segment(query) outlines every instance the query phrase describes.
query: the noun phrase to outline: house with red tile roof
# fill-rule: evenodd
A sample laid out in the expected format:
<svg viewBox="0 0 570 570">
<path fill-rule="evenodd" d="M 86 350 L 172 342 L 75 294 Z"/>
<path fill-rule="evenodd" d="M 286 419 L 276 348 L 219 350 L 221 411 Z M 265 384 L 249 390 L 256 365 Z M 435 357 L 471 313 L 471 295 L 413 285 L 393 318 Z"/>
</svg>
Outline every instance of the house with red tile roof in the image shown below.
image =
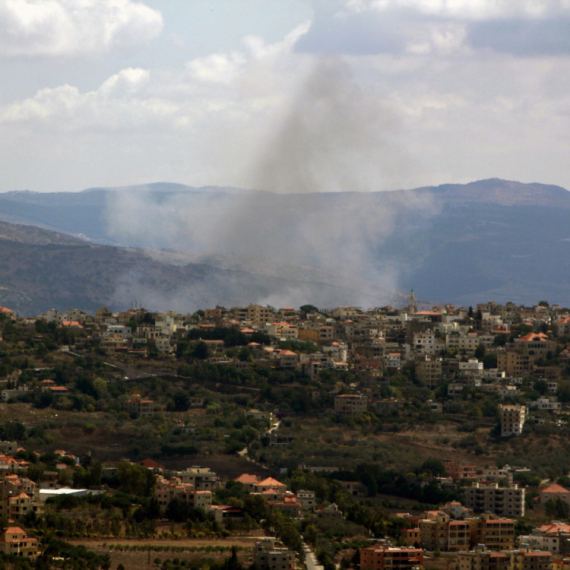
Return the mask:
<svg viewBox="0 0 570 570">
<path fill-rule="evenodd" d="M 540 504 L 544 505 L 547 502 L 552 499 L 559 499 L 564 502 L 570 505 L 570 491 L 560 485 L 556 484 L 551 484 L 539 491 L 539 498 Z"/>
<path fill-rule="evenodd" d="M 268 489 L 274 489 L 279 492 L 285 493 L 286 489 L 286 485 L 271 477 L 269 477 L 257 483 L 257 490 L 261 492 Z"/>
<path fill-rule="evenodd" d="M 0 552 L 5 555 L 19 556 L 32 559 L 37 557 L 40 553 L 39 543 L 36 538 L 29 538 L 26 533 L 21 527 L 11 526 L 2 530 L 0 534 Z"/>
<path fill-rule="evenodd" d="M 164 465 L 152 459 L 148 458 L 146 458 L 138 463 L 138 465 L 145 467 L 145 468 L 153 470 L 157 472 L 161 472 L 164 468 Z"/>
<path fill-rule="evenodd" d="M 259 480 L 257 476 L 244 473 L 234 480 L 234 482 L 242 483 L 247 491 L 255 491 L 259 482 Z"/>
<path fill-rule="evenodd" d="M 288 350 L 279 350 L 275 355 L 276 358 L 280 367 L 284 369 L 292 369 L 296 368 L 299 362 L 299 356 L 295 352 Z"/>
<path fill-rule="evenodd" d="M 157 479 L 157 486 L 155 491 L 155 495 L 161 510 L 164 511 L 172 500 L 176 499 L 193 508 L 201 508 L 208 512 L 212 509 L 212 492 L 208 490 L 195 490 L 194 485 L 187 483 L 182 483 L 181 479 L 174 477 L 169 479 L 159 476 Z"/>
<path fill-rule="evenodd" d="M 0 482 L 0 516 L 5 516 L 10 519 L 17 520 L 28 513 L 33 512 L 39 515 L 43 510 L 43 504 L 40 500 L 39 495 L 39 488 L 37 484 L 29 479 L 14 474 L 5 476 Z"/>
<path fill-rule="evenodd" d="M 155 410 L 155 404 L 153 400 L 147 399 L 143 399 L 141 395 L 136 393 L 131 395 L 131 398 L 127 399 L 124 403 L 125 409 L 128 413 L 135 413 L 142 417 L 145 416 L 150 416 L 154 414 Z"/>
</svg>

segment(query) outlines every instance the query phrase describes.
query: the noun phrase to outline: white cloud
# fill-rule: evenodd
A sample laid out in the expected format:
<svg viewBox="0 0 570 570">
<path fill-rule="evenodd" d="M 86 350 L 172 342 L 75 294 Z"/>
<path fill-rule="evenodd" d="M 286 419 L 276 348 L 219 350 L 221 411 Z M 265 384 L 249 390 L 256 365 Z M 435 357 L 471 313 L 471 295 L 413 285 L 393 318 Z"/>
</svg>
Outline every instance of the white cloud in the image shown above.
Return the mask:
<svg viewBox="0 0 570 570">
<path fill-rule="evenodd" d="M 319 54 L 295 51 L 306 38 L 306 23 L 277 43 L 267 43 L 258 37 L 245 37 L 242 48 L 195 59 L 177 68 L 126 68 L 102 81 L 96 89 L 84 89 L 72 83 L 41 89 L 32 96 L 0 105 L 0 155 L 4 163 L 0 190 L 28 187 L 39 190 L 74 189 L 96 185 L 118 185 L 164 180 L 200 185 L 266 186 L 266 172 L 278 174 L 285 192 L 299 186 L 298 179 L 308 179 L 308 189 L 373 189 L 411 187 L 428 183 L 461 182 L 493 176 L 570 185 L 564 166 L 570 142 L 570 115 L 567 94 L 570 89 L 570 58 L 544 56 L 527 59 L 465 47 L 468 23 L 428 18 L 420 22 L 419 32 L 394 55 L 393 51 L 355 53 L 341 58 L 349 70 L 347 88 L 342 73 L 335 91 L 327 88 L 317 97 L 307 100 L 307 80 L 318 68 Z M 388 164 L 390 171 L 382 178 L 382 165 Z M 258 165 L 265 160 L 262 176 Z M 286 158 L 282 148 L 291 150 Z"/>
<path fill-rule="evenodd" d="M 148 70 L 128 68 L 110 77 L 95 91 L 81 93 L 75 86 L 65 85 L 54 88 L 46 88 L 39 91 L 32 97 L 0 108 L 0 123 L 15 123 L 42 126 L 48 125 L 52 128 L 71 130 L 93 127 L 97 128 L 106 127 L 114 128 L 126 122 L 132 125 L 133 121 L 146 123 L 156 113 L 160 113 L 160 105 L 154 105 L 152 100 L 137 99 L 137 94 L 149 81 L 150 74 Z"/>
<path fill-rule="evenodd" d="M 470 19 L 480 20 L 487 19 L 521 17 L 535 18 L 548 17 L 562 13 L 570 13 L 570 3 L 566 0 L 420 0 L 371 0 L 367 2 L 361 0 L 356 3 L 352 1 L 348 3 L 348 8 L 353 10 L 362 12 L 366 8 L 383 12 L 389 10 L 412 10 L 423 14 L 447 18 Z"/>
<path fill-rule="evenodd" d="M 220 53 L 193 59 L 186 66 L 189 77 L 200 82 L 211 83 L 231 83 L 247 61 L 244 55 L 238 52 L 234 52 L 230 54 Z"/>
<path fill-rule="evenodd" d="M 127 68 L 112 76 L 103 83 L 99 89 L 99 92 L 108 96 L 110 95 L 125 94 L 134 94 L 149 82 L 150 72 L 147 70 L 136 68 Z"/>
<path fill-rule="evenodd" d="M 242 43 L 245 50 L 241 52 L 235 51 L 228 53 L 217 53 L 191 60 L 186 65 L 187 72 L 189 77 L 199 82 L 208 83 L 231 84 L 248 68 L 269 64 L 291 53 L 298 39 L 307 32 L 310 26 L 310 22 L 304 22 L 287 34 L 283 41 L 267 44 L 261 36 L 250 35 L 243 38 Z"/>
<path fill-rule="evenodd" d="M 490 50 L 522 57 L 533 57 L 541 55 L 565 55 L 570 53 L 570 40 L 568 33 L 570 22 L 570 0 L 340 0 L 318 5 L 311 27 L 297 45 L 298 52 L 325 54 L 364 55 L 386 53 L 401 55 L 406 53 L 424 56 L 438 54 L 463 56 L 469 50 Z"/>
<path fill-rule="evenodd" d="M 141 3 L 130 0 L 4 0 L 0 5 L 0 57 L 75 56 L 104 53 L 116 47 L 129 48 L 156 38 L 161 32 L 163 25 L 161 13 Z"/>
</svg>

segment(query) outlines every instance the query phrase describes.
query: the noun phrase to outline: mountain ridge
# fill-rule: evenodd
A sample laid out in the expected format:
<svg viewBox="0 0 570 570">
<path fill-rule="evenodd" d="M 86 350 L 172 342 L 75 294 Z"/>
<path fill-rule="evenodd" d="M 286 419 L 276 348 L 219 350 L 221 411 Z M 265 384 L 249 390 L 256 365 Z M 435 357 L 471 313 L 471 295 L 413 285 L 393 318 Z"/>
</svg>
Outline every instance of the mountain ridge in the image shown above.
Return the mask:
<svg viewBox="0 0 570 570">
<path fill-rule="evenodd" d="M 570 306 L 570 242 L 570 193 L 562 187 L 537 183 L 526 184 L 493 178 L 460 185 L 444 185 L 388 192 L 354 193 L 275 194 L 255 191 L 230 193 L 214 190 L 195 192 L 183 190 L 148 190 L 149 184 L 120 190 L 94 190 L 85 194 L 0 194 L 0 219 L 39 226 L 89 240 L 93 243 L 160 251 L 166 249 L 173 264 L 204 262 L 218 268 L 257 275 L 262 279 L 282 279 L 290 284 L 307 281 L 326 283 L 329 294 L 340 287 L 352 292 L 341 304 L 375 305 L 373 288 L 406 291 L 413 288 L 420 297 L 444 303 L 472 304 L 495 294 L 496 300 L 533 304 L 544 297 Z M 319 296 L 329 306 L 340 297 L 331 294 L 329 298 Z M 252 291 L 249 301 L 268 298 L 264 295 L 258 298 Z M 151 257 L 160 262 L 160 254 L 146 253 Z M 353 292 L 362 289 L 360 297 Z"/>
</svg>

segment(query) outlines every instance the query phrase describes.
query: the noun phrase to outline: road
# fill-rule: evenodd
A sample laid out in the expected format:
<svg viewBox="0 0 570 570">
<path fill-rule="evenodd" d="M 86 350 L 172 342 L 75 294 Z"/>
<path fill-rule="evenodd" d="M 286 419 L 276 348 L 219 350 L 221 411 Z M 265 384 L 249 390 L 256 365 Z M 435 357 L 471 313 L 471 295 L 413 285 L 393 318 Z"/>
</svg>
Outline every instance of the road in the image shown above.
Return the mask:
<svg viewBox="0 0 570 570">
<path fill-rule="evenodd" d="M 310 548 L 306 544 L 304 545 L 305 557 L 305 563 L 308 570 L 323 570 L 323 566 L 318 563 L 314 554 Z"/>
</svg>

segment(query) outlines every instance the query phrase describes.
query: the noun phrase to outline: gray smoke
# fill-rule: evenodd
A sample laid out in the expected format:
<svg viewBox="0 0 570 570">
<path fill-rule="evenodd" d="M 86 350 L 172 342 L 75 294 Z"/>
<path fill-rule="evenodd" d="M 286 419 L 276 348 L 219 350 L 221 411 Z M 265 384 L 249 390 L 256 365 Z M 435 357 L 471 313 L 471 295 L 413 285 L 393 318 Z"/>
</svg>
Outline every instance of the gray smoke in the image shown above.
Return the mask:
<svg viewBox="0 0 570 570">
<path fill-rule="evenodd" d="M 342 58 L 330 56 L 319 61 L 297 95 L 285 120 L 276 133 L 268 138 L 265 152 L 254 166 L 252 174 L 253 187 L 278 193 L 298 193 L 352 191 L 364 192 L 400 188 L 409 171 L 410 163 L 401 148 L 398 138 L 400 126 L 396 113 L 377 96 L 363 91 L 357 84 L 347 63 Z"/>
<path fill-rule="evenodd" d="M 263 151 L 251 170 L 250 178 L 256 191 L 237 193 L 206 192 L 164 194 L 158 199 L 152 191 L 117 192 L 109 204 L 109 232 L 120 242 L 141 246 L 194 252 L 194 260 L 217 264 L 230 269 L 242 269 L 284 280 L 281 287 L 276 280 L 270 293 L 252 290 L 248 301 L 286 306 L 312 302 L 327 306 L 344 303 L 371 306 L 395 302 L 389 291 L 374 290 L 374 285 L 397 289 L 402 268 L 397 259 L 378 259 L 378 249 L 398 230 L 403 237 L 415 231 L 410 215 L 426 220 L 433 213 L 431 203 L 424 197 L 393 192 L 387 194 L 376 191 L 398 188 L 413 167 L 402 150 L 402 130 L 396 115 L 387 104 L 358 86 L 347 64 L 339 58 L 326 57 L 315 66 L 276 131 L 268 137 Z M 180 298 L 192 298 L 185 290 L 175 293 Z M 341 291 L 350 291 L 350 298 L 342 299 Z M 326 268 L 328 272 L 315 272 L 314 267 Z"/>
</svg>

